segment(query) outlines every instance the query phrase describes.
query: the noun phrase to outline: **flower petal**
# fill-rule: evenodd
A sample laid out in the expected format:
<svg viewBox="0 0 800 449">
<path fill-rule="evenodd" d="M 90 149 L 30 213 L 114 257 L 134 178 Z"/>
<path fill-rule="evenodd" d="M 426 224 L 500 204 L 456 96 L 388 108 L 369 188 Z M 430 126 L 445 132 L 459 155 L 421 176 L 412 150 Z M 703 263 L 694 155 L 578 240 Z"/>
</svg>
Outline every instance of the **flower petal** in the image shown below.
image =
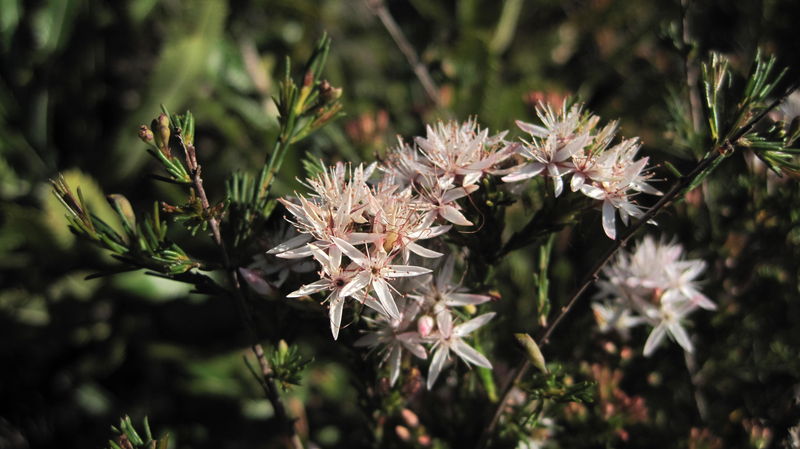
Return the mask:
<svg viewBox="0 0 800 449">
<path fill-rule="evenodd" d="M 662 341 L 666 333 L 666 327 L 665 323 L 661 323 L 653 329 L 648 338 L 645 344 L 644 351 L 644 356 L 649 357 Z"/>
<path fill-rule="evenodd" d="M 446 362 L 449 351 L 446 347 L 440 345 L 435 352 L 432 359 L 428 374 L 427 385 L 428 390 L 430 390 L 441 372 L 445 362 Z"/>
<path fill-rule="evenodd" d="M 301 234 L 286 241 L 282 243 L 267 251 L 268 254 L 275 254 L 299 247 L 313 239 L 312 235 L 306 234 Z"/>
<path fill-rule="evenodd" d="M 467 363 L 491 369 L 492 366 L 489 360 L 482 354 L 459 339 L 456 339 L 450 348 L 463 360 Z"/>
<path fill-rule="evenodd" d="M 689 336 L 685 330 L 681 325 L 679 321 L 675 320 L 667 321 L 667 329 L 671 335 L 675 338 L 676 342 L 682 346 L 685 351 L 689 352 L 693 352 L 693 346 L 689 337 Z"/>
<path fill-rule="evenodd" d="M 340 292 L 340 296 L 343 297 L 351 296 L 360 291 L 369 284 L 370 278 L 370 273 L 367 271 L 363 271 L 358 273 L 354 278 L 343 287 Z"/>
<path fill-rule="evenodd" d="M 264 296 L 273 296 L 277 291 L 272 285 L 260 276 L 256 271 L 248 269 L 249 268 L 239 267 L 239 273 L 248 285 L 258 294 Z"/>
<path fill-rule="evenodd" d="M 485 295 L 472 294 L 464 293 L 450 293 L 447 297 L 446 305 L 451 306 L 457 306 L 476 305 L 484 303 L 490 301 L 492 297 Z"/>
<path fill-rule="evenodd" d="M 321 279 L 323 280 L 316 281 L 310 284 L 304 285 L 302 287 L 287 295 L 288 298 L 292 298 L 306 296 L 330 288 L 331 284 L 330 280 L 326 279 Z"/>
<path fill-rule="evenodd" d="M 612 240 L 616 238 L 615 217 L 615 209 L 610 201 L 604 201 L 602 209 L 602 225 L 605 232 L 608 237 L 612 239 Z"/>
<path fill-rule="evenodd" d="M 384 276 L 388 278 L 403 277 L 411 277 L 429 273 L 433 270 L 427 268 L 409 265 L 391 265 L 386 268 L 388 268 L 388 273 Z"/>
<path fill-rule="evenodd" d="M 381 304 L 391 318 L 401 319 L 401 316 L 396 304 L 391 293 L 388 285 L 385 280 L 378 278 L 373 280 L 372 285 L 376 293 Z"/>
<path fill-rule="evenodd" d="M 342 239 L 336 237 L 332 237 L 333 243 L 346 255 L 355 263 L 362 267 L 366 266 L 369 262 L 367 257 L 361 252 L 352 245 L 346 241 Z"/>
<path fill-rule="evenodd" d="M 422 257 L 429 258 L 437 258 L 442 256 L 445 254 L 425 248 L 415 243 L 411 242 L 406 245 L 406 248 L 412 252 Z"/>
<path fill-rule="evenodd" d="M 446 205 L 439 208 L 440 215 L 448 221 L 457 225 L 470 226 L 474 223 L 466 219 L 466 217 L 453 206 Z"/>
<path fill-rule="evenodd" d="M 502 181 L 507 183 L 521 181 L 535 176 L 541 173 L 544 169 L 545 165 L 537 162 L 533 162 L 525 165 L 513 172 L 501 178 Z"/>
<path fill-rule="evenodd" d="M 331 298 L 330 310 L 329 312 L 331 329 L 334 340 L 337 340 L 340 328 L 341 322 L 344 303 L 344 298 L 340 297 Z"/>
<path fill-rule="evenodd" d="M 471 333 L 475 330 L 481 327 L 487 323 L 495 316 L 495 312 L 491 312 L 479 316 L 455 327 L 452 335 L 459 337 L 463 337 Z"/>
</svg>

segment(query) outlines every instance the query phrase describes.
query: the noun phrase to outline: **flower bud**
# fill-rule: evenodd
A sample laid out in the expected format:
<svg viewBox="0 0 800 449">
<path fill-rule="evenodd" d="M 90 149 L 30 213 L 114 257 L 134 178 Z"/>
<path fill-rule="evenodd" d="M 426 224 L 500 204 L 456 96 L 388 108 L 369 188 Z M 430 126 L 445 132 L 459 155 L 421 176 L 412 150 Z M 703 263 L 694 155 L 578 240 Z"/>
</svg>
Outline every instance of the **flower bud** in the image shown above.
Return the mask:
<svg viewBox="0 0 800 449">
<path fill-rule="evenodd" d="M 151 126 L 154 133 L 155 141 L 156 145 L 164 152 L 168 153 L 168 147 L 170 135 L 169 118 L 166 114 L 162 113 L 157 118 L 152 121 Z"/>
<path fill-rule="evenodd" d="M 419 418 L 414 412 L 409 409 L 405 408 L 401 412 L 402 417 L 406 424 L 411 428 L 415 428 L 419 426 Z"/>
<path fill-rule="evenodd" d="M 430 334 L 433 329 L 435 322 L 432 316 L 426 315 L 419 318 L 417 322 L 417 330 L 421 337 L 426 337 Z"/>
<path fill-rule="evenodd" d="M 400 439 L 405 442 L 409 442 L 410 441 L 412 436 L 410 432 L 406 427 L 399 425 L 395 427 L 395 432 Z"/>
<path fill-rule="evenodd" d="M 138 134 L 140 139 L 144 142 L 149 144 L 154 141 L 154 133 L 149 127 L 145 125 L 141 125 Z"/>
<path fill-rule="evenodd" d="M 320 84 L 319 89 L 320 97 L 325 105 L 326 104 L 333 102 L 337 100 L 341 97 L 342 93 L 342 88 L 334 88 L 327 80 L 323 80 Z"/>
<path fill-rule="evenodd" d="M 126 222 L 131 229 L 135 228 L 136 224 L 136 218 L 132 207 L 127 198 L 119 194 L 109 194 L 107 199 L 117 212 Z"/>
</svg>

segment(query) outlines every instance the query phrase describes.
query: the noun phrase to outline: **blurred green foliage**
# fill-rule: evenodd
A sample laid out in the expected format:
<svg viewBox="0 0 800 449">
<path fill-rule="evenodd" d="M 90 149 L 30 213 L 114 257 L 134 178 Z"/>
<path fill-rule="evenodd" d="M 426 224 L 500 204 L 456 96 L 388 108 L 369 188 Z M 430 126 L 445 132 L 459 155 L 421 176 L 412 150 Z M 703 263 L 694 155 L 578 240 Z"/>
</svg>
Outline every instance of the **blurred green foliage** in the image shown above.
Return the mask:
<svg viewBox="0 0 800 449">
<path fill-rule="evenodd" d="M 323 30 L 334 39 L 324 77 L 343 88 L 346 118 L 303 141 L 286 159 L 273 188 L 279 195 L 301 188 L 295 179 L 315 160 L 375 160 L 397 135 L 419 135 L 432 119 L 475 116 L 493 130 L 513 128 L 513 119 L 532 120 L 532 103 L 576 94 L 605 119 L 619 118 L 624 136 L 642 135 L 647 153 L 686 172 L 705 149 L 703 138 L 689 132 L 685 64 L 697 66 L 710 49 L 730 54 L 736 70 L 743 73 L 759 45 L 791 69 L 786 79 L 798 79 L 800 44 L 794 27 L 800 18 L 800 3 L 790 0 L 688 2 L 688 14 L 678 1 L 629 2 L 620 0 L 554 1 L 391 1 L 387 5 L 438 86 L 442 107 L 432 105 L 404 57 L 365 2 L 205 0 L 201 1 L 0 0 L 0 397 L 0 447 L 100 447 L 109 438 L 108 425 L 127 413 L 137 422 L 146 415 L 169 436 L 170 447 L 256 447 L 277 428 L 259 385 L 241 358 L 249 343 L 234 306 L 225 298 L 188 293 L 184 285 L 134 272 L 88 280 L 84 277 L 119 265 L 106 254 L 69 234 L 64 211 L 47 183 L 61 171 L 72 186 L 79 185 L 90 209 L 120 233 L 124 230 L 103 194 L 124 193 L 136 210 L 151 210 L 153 198 L 180 201 L 179 190 L 146 177 L 155 171 L 136 132 L 165 105 L 172 110 L 191 108 L 197 121 L 195 139 L 212 203 L 222 201 L 229 172 L 262 166 L 278 133 L 278 110 L 270 98 L 278 95 L 284 54 L 305 61 Z M 678 347 L 663 348 L 652 358 L 625 355 L 646 337 L 635 331 L 631 343 L 597 335 L 586 300 L 555 335 L 544 355 L 583 382 L 600 381 L 599 404 L 620 404 L 602 395 L 603 384 L 645 401 L 648 419 L 608 419 L 598 404 L 566 410 L 562 447 L 688 447 L 693 428 L 704 428 L 728 447 L 750 447 L 768 429 L 778 443 L 800 419 L 796 395 L 800 374 L 800 191 L 794 176 L 778 178 L 747 153 L 729 158 L 707 182 L 661 219 L 658 232 L 678 238 L 692 256 L 709 261 L 706 294 L 720 304 L 718 313 L 698 314 L 692 332 L 697 338 L 692 379 Z M 293 352 L 281 361 L 304 366 L 300 385 L 289 389 L 288 404 L 306 437 L 324 447 L 359 447 L 378 440 L 385 447 L 403 446 L 390 431 L 400 418 L 363 415 L 365 373 L 378 376 L 362 358 L 341 363 L 357 333 L 346 329 L 337 344 L 319 332 L 328 322 L 312 309 L 285 310 L 265 299 L 255 305 L 256 324 L 273 345 L 286 338 Z M 502 299 L 491 304 L 498 313 L 496 346 L 485 348 L 501 376 L 520 356 L 512 332 L 536 332 L 541 308 L 557 310 L 605 246 L 596 221 L 570 227 L 557 236 L 548 255 L 536 248 L 515 251 L 487 272 Z M 488 417 L 476 398 L 439 397 L 441 409 L 416 411 L 436 444 L 472 445 Z M 604 384 L 586 364 L 619 368 L 621 377 Z M 528 205 L 523 200 L 507 218 L 513 231 L 524 227 Z M 214 248 L 186 239 L 187 233 L 169 237 L 191 245 L 191 251 L 213 257 Z M 549 298 L 541 292 L 542 276 L 549 276 Z M 294 274 L 286 285 L 299 285 L 302 279 Z M 397 403 L 384 408 L 398 411 L 408 404 Z"/>
</svg>

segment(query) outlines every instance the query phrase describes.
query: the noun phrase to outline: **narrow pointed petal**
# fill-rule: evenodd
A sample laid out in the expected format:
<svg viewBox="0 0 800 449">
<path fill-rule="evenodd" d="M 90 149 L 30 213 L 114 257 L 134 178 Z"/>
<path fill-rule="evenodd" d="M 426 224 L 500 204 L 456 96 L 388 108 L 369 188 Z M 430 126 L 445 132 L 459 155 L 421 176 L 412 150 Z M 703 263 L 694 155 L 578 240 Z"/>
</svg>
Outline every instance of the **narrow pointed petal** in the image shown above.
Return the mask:
<svg viewBox="0 0 800 449">
<path fill-rule="evenodd" d="M 451 253 L 440 268 L 436 276 L 435 280 L 435 284 L 438 291 L 442 292 L 446 290 L 449 283 L 452 278 L 455 262 L 455 257 Z"/>
<path fill-rule="evenodd" d="M 339 297 L 335 297 L 337 298 L 332 298 L 329 312 L 331 329 L 334 340 L 337 340 L 339 334 L 344 304 L 344 299 Z"/>
<path fill-rule="evenodd" d="M 464 226 L 470 226 L 474 224 L 465 217 L 465 216 L 454 207 L 449 205 L 440 207 L 439 211 L 442 217 L 448 221 L 454 224 Z"/>
<path fill-rule="evenodd" d="M 393 386 L 396 382 L 399 377 L 400 370 L 401 366 L 401 358 L 402 352 L 399 346 L 395 345 L 392 349 L 388 359 L 390 372 L 390 385 Z"/>
<path fill-rule="evenodd" d="M 331 287 L 330 280 L 324 279 L 303 286 L 297 290 L 293 292 L 288 294 L 287 297 L 292 298 L 305 296 L 327 289 Z"/>
<path fill-rule="evenodd" d="M 556 162 L 560 162 L 564 161 L 570 157 L 578 151 L 584 148 L 588 142 L 590 138 L 588 134 L 582 134 L 574 139 L 556 153 L 554 160 Z"/>
<path fill-rule="evenodd" d="M 701 293 L 695 291 L 695 294 L 691 296 L 691 301 L 699 307 L 708 310 L 717 310 L 717 305 L 707 297 Z"/>
<path fill-rule="evenodd" d="M 379 301 L 368 295 L 362 302 L 366 306 L 377 312 L 381 315 L 388 317 L 389 315 Z"/>
<path fill-rule="evenodd" d="M 615 217 L 615 209 L 610 201 L 604 201 L 602 209 L 602 225 L 605 232 L 607 236 L 613 240 L 616 238 Z"/>
<path fill-rule="evenodd" d="M 357 292 L 360 291 L 369 284 L 370 278 L 370 273 L 366 271 L 363 271 L 358 274 L 349 282 L 344 286 L 340 292 L 340 296 L 345 297 L 353 295 Z"/>
<path fill-rule="evenodd" d="M 381 304 L 390 317 L 400 319 L 401 317 L 400 313 L 390 291 L 389 287 L 385 280 L 379 278 L 372 281 L 372 285 L 376 293 Z"/>
<path fill-rule="evenodd" d="M 591 198 L 598 200 L 604 200 L 606 193 L 603 189 L 587 184 L 583 184 L 580 189 L 583 194 Z"/>
<path fill-rule="evenodd" d="M 408 332 L 403 334 L 398 335 L 398 339 L 407 350 L 415 356 L 423 360 L 427 359 L 427 354 L 424 347 L 418 342 L 419 340 L 417 332 Z"/>
<path fill-rule="evenodd" d="M 313 256 L 323 267 L 327 267 L 331 266 L 331 259 L 328 254 L 327 254 L 314 244 L 308 244 L 307 247 L 311 252 Z"/>
<path fill-rule="evenodd" d="M 648 338 L 645 344 L 644 350 L 644 354 L 647 358 L 650 356 L 662 341 L 666 333 L 666 326 L 663 322 L 653 329 Z"/>
<path fill-rule="evenodd" d="M 502 181 L 507 183 L 521 181 L 535 176 L 541 173 L 545 168 L 544 164 L 535 162 L 524 165 L 516 171 L 509 174 L 501 178 Z"/>
<path fill-rule="evenodd" d="M 312 240 L 314 238 L 308 234 L 301 234 L 286 241 L 278 245 L 271 249 L 266 253 L 270 254 L 274 254 L 281 253 L 288 250 L 296 248 Z"/>
<path fill-rule="evenodd" d="M 555 197 L 558 197 L 563 191 L 563 181 L 561 177 L 562 176 L 555 176 L 554 178 L 553 176 L 554 186 L 554 193 Z"/>
<path fill-rule="evenodd" d="M 278 292 L 270 283 L 265 280 L 254 271 L 240 266 L 239 272 L 247 284 L 258 294 L 264 296 L 270 296 Z"/>
<path fill-rule="evenodd" d="M 516 120 L 515 122 L 518 127 L 525 132 L 535 137 L 546 137 L 548 134 L 548 130 L 544 127 Z"/>
<path fill-rule="evenodd" d="M 482 354 L 461 340 L 460 339 L 454 341 L 451 348 L 461 359 L 470 364 L 479 366 L 491 369 L 492 367 L 491 362 Z"/>
<path fill-rule="evenodd" d="M 484 295 L 461 293 L 452 293 L 447 295 L 447 299 L 446 304 L 449 306 L 457 306 L 476 305 L 481 304 L 487 302 L 491 300 L 491 296 Z"/>
<path fill-rule="evenodd" d="M 296 259 L 308 257 L 312 255 L 311 250 L 307 246 L 303 246 L 298 248 L 282 252 L 275 255 L 276 257 L 286 259 Z"/>
<path fill-rule="evenodd" d="M 688 334 L 678 321 L 669 321 L 667 324 L 667 328 L 670 334 L 675 338 L 676 342 L 682 346 L 685 351 L 689 352 L 693 352 L 693 346 L 690 339 Z"/>
<path fill-rule="evenodd" d="M 467 186 L 459 187 L 451 189 L 444 193 L 442 197 L 442 203 L 449 203 L 466 196 L 479 189 L 479 186 L 475 185 L 469 185 Z"/>
<path fill-rule="evenodd" d="M 346 255 L 354 262 L 360 266 L 365 267 L 368 263 L 368 258 L 351 244 L 344 240 L 336 237 L 332 237 L 333 243 Z"/>
<path fill-rule="evenodd" d="M 444 234 L 452 228 L 452 225 L 438 225 L 440 226 L 425 227 L 421 229 L 408 233 L 407 237 L 414 240 L 420 240 L 429 239 Z"/>
<path fill-rule="evenodd" d="M 479 316 L 460 325 L 456 326 L 453 332 L 454 336 L 461 337 L 467 336 L 475 330 L 481 327 L 487 323 L 495 316 L 495 312 L 491 312 Z"/>
<path fill-rule="evenodd" d="M 422 257 L 429 258 L 437 258 L 442 256 L 445 254 L 435 251 L 422 247 L 422 246 L 412 242 L 413 243 L 408 243 L 406 247 L 412 252 Z"/>
<path fill-rule="evenodd" d="M 388 274 L 385 276 L 390 278 L 401 277 L 410 277 L 417 276 L 429 273 L 433 270 L 427 268 L 409 265 L 390 265 L 388 268 Z"/>
<path fill-rule="evenodd" d="M 427 383 L 427 389 L 430 390 L 434 384 L 440 373 L 446 361 L 449 350 L 443 346 L 439 346 L 435 352 L 433 356 L 431 364 L 429 369 Z"/>
</svg>

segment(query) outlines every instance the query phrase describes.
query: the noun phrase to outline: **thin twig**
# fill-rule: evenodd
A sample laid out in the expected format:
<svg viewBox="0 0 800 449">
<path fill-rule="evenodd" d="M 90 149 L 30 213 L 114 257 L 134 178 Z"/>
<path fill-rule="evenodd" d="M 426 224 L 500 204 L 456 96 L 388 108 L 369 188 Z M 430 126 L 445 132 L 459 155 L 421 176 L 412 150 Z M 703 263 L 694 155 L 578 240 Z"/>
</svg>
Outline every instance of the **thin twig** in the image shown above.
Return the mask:
<svg viewBox="0 0 800 449">
<path fill-rule="evenodd" d="M 407 60 L 412 69 L 422 85 L 426 93 L 433 103 L 440 107 L 441 99 L 438 93 L 438 89 L 435 84 L 428 71 L 426 66 L 422 64 L 415 50 L 406 38 L 402 31 L 385 5 L 383 0 L 366 0 L 367 5 L 373 13 L 377 16 Z"/>
<path fill-rule="evenodd" d="M 748 121 L 746 125 L 734 132 L 729 139 L 715 146 L 695 167 L 689 174 L 680 177 L 667 193 L 638 220 L 631 227 L 626 230 L 621 238 L 614 241 L 589 272 L 557 317 L 546 329 L 538 341 L 540 347 L 547 345 L 552 334 L 588 288 L 596 281 L 602 268 L 607 264 L 618 250 L 646 223 L 657 215 L 661 210 L 672 202 L 686 188 L 719 158 L 730 153 L 734 147 L 742 137 L 751 132 L 755 125 L 797 88 L 798 83 L 793 83 L 784 93 Z M 484 430 L 476 447 L 482 449 L 486 446 L 497 425 L 502 414 L 504 404 L 508 401 L 509 396 L 515 384 L 520 381 L 530 367 L 529 359 L 525 356 L 513 371 L 510 381 L 506 385 L 489 424 Z"/>
<path fill-rule="evenodd" d="M 262 345 L 258 341 L 257 334 L 252 316 L 247 306 L 241 287 L 238 271 L 231 266 L 225 243 L 221 235 L 219 218 L 210 212 L 211 207 L 204 189 L 201 175 L 202 169 L 197 160 L 195 147 L 190 144 L 185 144 L 179 129 L 177 137 L 185 154 L 187 165 L 192 176 L 193 184 L 201 203 L 202 208 L 208 216 L 208 221 L 215 241 L 219 247 L 224 266 L 232 282 L 235 296 L 242 312 L 243 320 L 248 331 L 254 343 L 250 347 L 258 362 L 261 372 L 261 381 L 267 397 L 273 407 L 276 419 L 281 423 L 283 432 L 287 437 L 286 446 L 294 449 L 302 449 L 303 445 L 294 428 L 294 421 L 288 414 L 279 394 L 278 389 L 273 380 L 273 374 L 269 363 L 266 359 Z"/>
</svg>

